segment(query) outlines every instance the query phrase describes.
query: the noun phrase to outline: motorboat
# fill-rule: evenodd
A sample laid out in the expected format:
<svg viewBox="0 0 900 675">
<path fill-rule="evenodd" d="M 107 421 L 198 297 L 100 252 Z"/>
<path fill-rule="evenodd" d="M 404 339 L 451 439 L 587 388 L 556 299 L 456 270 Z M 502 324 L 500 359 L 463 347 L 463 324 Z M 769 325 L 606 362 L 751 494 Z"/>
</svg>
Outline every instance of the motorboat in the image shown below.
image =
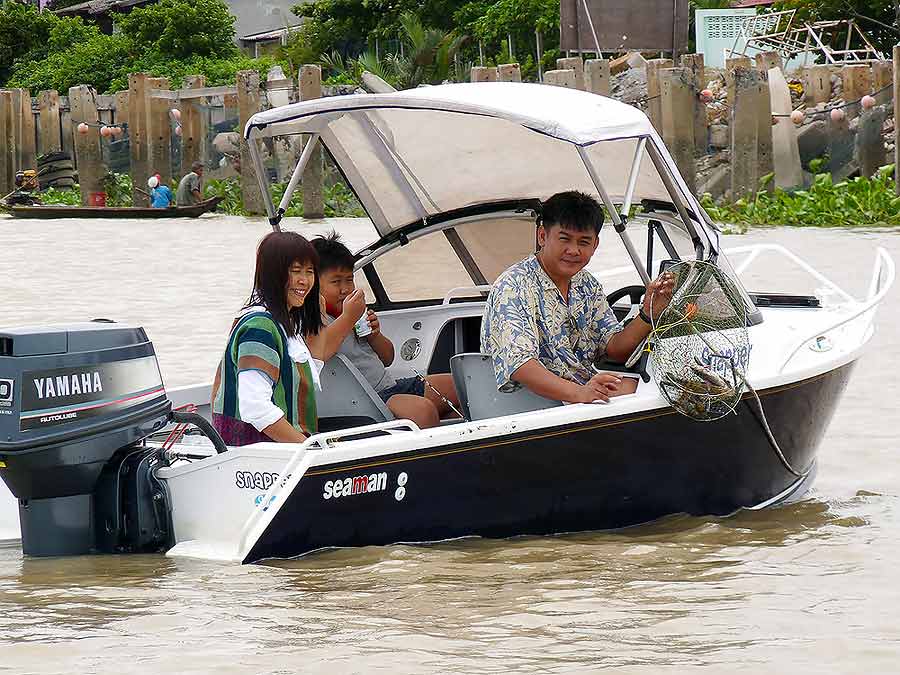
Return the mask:
<svg viewBox="0 0 900 675">
<path fill-rule="evenodd" d="M 299 556 L 319 549 L 445 540 L 467 536 L 502 537 L 623 528 L 678 513 L 718 516 L 767 507 L 802 494 L 813 481 L 818 448 L 854 367 L 873 335 L 876 310 L 895 279 L 894 261 L 879 248 L 867 296 L 856 299 L 792 252 L 770 243 L 722 250 L 719 230 L 687 187 L 665 145 L 642 112 L 618 101 L 570 89 L 519 83 L 448 84 L 387 94 L 342 96 L 308 101 L 257 113 L 243 131 L 258 175 L 266 176 L 261 145 L 275 137 L 304 135 L 308 139 L 280 204 L 265 201 L 269 220 L 277 230 L 316 146 L 325 149 L 363 205 L 378 236 L 356 256 L 357 285 L 364 287 L 399 355 L 390 372 L 397 377 L 426 373 L 451 373 L 461 399 L 463 416 L 426 430 L 392 415 L 351 362 L 338 355 L 325 365 L 319 402 L 320 432 L 300 444 L 261 443 L 235 448 L 225 446 L 203 417 L 209 413 L 209 384 L 166 391 L 149 337 L 140 327 L 105 323 L 0 330 L 0 383 L 8 383 L 0 407 L 0 474 L 18 500 L 24 552 L 33 556 L 140 550 L 239 563 Z M 593 265 L 619 318 L 633 314 L 650 279 L 665 265 L 694 259 L 713 265 L 740 290 L 751 348 L 747 371 L 760 405 L 746 392 L 733 412 L 715 421 L 699 422 L 677 412 L 662 394 L 653 361 L 637 354 L 629 365 L 597 364 L 636 381 L 636 392 L 599 404 L 559 404 L 522 390 L 501 394 L 478 337 L 487 294 L 502 270 L 536 250 L 535 228 L 542 202 L 557 192 L 576 189 L 600 199 L 609 218 Z M 791 264 L 822 292 L 794 295 L 741 284 L 761 263 Z M 187 424 L 199 431 L 178 437 Z"/>
</svg>

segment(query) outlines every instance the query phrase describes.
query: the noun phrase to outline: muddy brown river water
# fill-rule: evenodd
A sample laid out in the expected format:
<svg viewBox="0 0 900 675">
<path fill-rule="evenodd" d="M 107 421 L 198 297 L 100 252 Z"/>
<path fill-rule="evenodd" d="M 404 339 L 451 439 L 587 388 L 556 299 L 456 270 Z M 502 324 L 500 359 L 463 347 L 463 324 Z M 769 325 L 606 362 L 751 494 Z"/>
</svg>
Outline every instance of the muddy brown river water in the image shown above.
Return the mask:
<svg viewBox="0 0 900 675">
<path fill-rule="evenodd" d="M 423 546 L 394 546 L 324 552 L 303 559 L 243 567 L 166 558 L 162 555 L 24 559 L 17 541 L 0 542 L 0 672 L 21 673 L 370 673 L 669 672 L 705 667 L 712 672 L 883 673 L 900 671 L 900 415 L 898 411 L 900 352 L 900 288 L 894 288 L 878 315 L 876 336 L 858 366 L 822 445 L 815 489 L 799 503 L 724 519 L 676 517 L 626 531 L 493 541 L 474 539 Z M 103 316 L 144 325 L 156 347 L 168 387 L 210 379 L 233 311 L 247 295 L 255 244 L 267 230 L 264 222 L 217 216 L 194 221 L 113 222 L 0 220 L 0 326 L 69 321 Z M 876 246 L 883 246 L 900 261 L 900 232 L 778 229 L 725 238 L 728 246 L 770 241 L 792 248 L 857 297 L 866 291 Z M 787 267 L 764 265 L 750 285 L 767 290 L 815 290 Z M 373 240 L 373 232 L 361 221 L 333 221 L 353 248 Z M 324 225 L 293 223 L 303 233 L 321 232 Z"/>
</svg>

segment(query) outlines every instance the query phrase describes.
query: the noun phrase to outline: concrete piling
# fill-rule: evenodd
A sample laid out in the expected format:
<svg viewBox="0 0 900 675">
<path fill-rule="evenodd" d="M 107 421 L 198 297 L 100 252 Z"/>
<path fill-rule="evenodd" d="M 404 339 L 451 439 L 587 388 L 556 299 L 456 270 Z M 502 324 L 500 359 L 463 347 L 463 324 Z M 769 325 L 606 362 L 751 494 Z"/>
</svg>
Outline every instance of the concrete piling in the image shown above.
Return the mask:
<svg viewBox="0 0 900 675">
<path fill-rule="evenodd" d="M 172 134 L 172 125 L 169 113 L 174 103 L 168 99 L 151 97 L 149 106 L 150 118 L 150 139 L 151 174 L 158 173 L 161 178 L 161 183 L 168 184 L 172 178 L 172 160 L 171 156 Z M 169 80 L 165 78 L 151 78 L 151 87 L 156 90 L 169 90 Z M 145 185 L 149 176 L 134 176 L 134 180 L 139 181 Z"/>
<path fill-rule="evenodd" d="M 498 81 L 499 77 L 497 68 L 492 67 L 474 66 L 470 72 L 470 81 L 474 83 L 477 82 L 491 82 Z"/>
<path fill-rule="evenodd" d="M 696 143 L 694 136 L 694 113 L 697 96 L 693 72 L 687 67 L 663 69 L 659 71 L 662 126 L 662 136 L 680 171 L 691 191 L 696 190 L 696 175 L 694 158 Z"/>
<path fill-rule="evenodd" d="M 302 180 L 303 196 L 303 212 L 305 218 L 324 218 L 323 176 L 324 172 L 322 150 L 320 144 L 314 151 L 305 169 Z M 322 97 L 322 79 L 320 65 L 305 65 L 300 69 L 299 84 L 300 100 L 305 101 Z M 308 141 L 308 137 L 304 140 Z"/>
<path fill-rule="evenodd" d="M 145 190 L 147 178 L 151 175 L 151 159 L 149 140 L 149 99 L 150 79 L 146 73 L 137 73 L 129 76 L 128 112 L 128 124 L 130 144 L 131 166 L 131 174 L 134 186 L 132 197 L 134 206 L 149 206 L 149 201 Z"/>
<path fill-rule="evenodd" d="M 42 155 L 54 152 L 59 152 L 62 148 L 62 140 L 60 124 L 60 108 L 59 95 L 56 90 L 47 90 L 39 92 L 38 102 L 40 114 L 39 129 L 39 150 Z"/>
<path fill-rule="evenodd" d="M 509 64 L 502 64 L 497 67 L 499 81 L 514 82 L 521 82 L 521 69 L 519 63 L 513 63 Z"/>
<path fill-rule="evenodd" d="M 204 142 L 206 135 L 206 124 L 205 117 L 197 105 L 198 99 L 185 99 L 180 107 L 182 133 L 181 166 L 180 175 L 185 175 L 190 172 L 192 163 L 196 161 L 203 161 Z M 205 75 L 194 75 L 184 78 L 184 89 L 199 89 L 206 86 Z"/>
<path fill-rule="evenodd" d="M 658 133 L 662 134 L 662 125 L 659 72 L 664 69 L 668 69 L 674 67 L 674 62 L 670 59 L 654 59 L 647 62 L 646 68 L 648 117 Z"/>
<path fill-rule="evenodd" d="M 250 117 L 260 111 L 260 81 L 258 72 L 250 70 L 243 70 L 236 73 L 237 98 L 240 122 L 239 126 L 241 133 L 240 145 L 241 151 L 241 175 L 240 179 L 244 210 L 251 214 L 260 215 L 266 213 L 262 194 L 256 175 L 256 171 L 249 153 L 248 141 L 243 137 L 243 131 Z"/>
<path fill-rule="evenodd" d="M 74 136 L 74 144 L 82 206 L 105 206 L 104 187 L 105 169 L 101 153 L 96 92 L 91 86 L 81 85 L 69 89 L 69 100 L 73 124 L 77 127 L 81 123 L 89 124 L 87 133 L 76 132 Z"/>
<path fill-rule="evenodd" d="M 609 60 L 605 59 L 589 59 L 584 63 L 585 71 L 585 89 L 592 93 L 604 96 L 610 96 L 611 77 Z"/>
<path fill-rule="evenodd" d="M 564 87 L 565 88 L 576 88 L 576 75 L 574 70 L 555 70 L 551 71 L 547 71 L 544 75 L 544 84 L 548 85 Z"/>
<path fill-rule="evenodd" d="M 770 94 L 766 75 L 751 67 L 740 65 L 732 69 L 734 102 L 731 121 L 732 141 L 731 163 L 732 195 L 734 200 L 751 196 L 756 193 L 761 178 L 772 172 L 772 119 Z"/>
<path fill-rule="evenodd" d="M 585 90 L 585 76 L 584 63 L 581 56 L 557 59 L 557 70 L 570 70 L 574 71 L 575 81 L 575 88 L 581 90 Z"/>
</svg>

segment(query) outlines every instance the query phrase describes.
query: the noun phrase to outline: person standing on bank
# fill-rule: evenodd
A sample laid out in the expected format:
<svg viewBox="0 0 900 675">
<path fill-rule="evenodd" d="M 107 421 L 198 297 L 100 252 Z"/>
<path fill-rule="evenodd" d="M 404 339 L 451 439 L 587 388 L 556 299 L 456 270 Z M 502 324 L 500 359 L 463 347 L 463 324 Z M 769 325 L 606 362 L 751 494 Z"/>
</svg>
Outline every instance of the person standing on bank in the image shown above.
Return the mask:
<svg viewBox="0 0 900 675">
<path fill-rule="evenodd" d="M 520 385 L 545 398 L 572 403 L 606 401 L 612 396 L 627 393 L 620 378 L 610 373 L 597 373 L 594 362 L 605 354 L 611 361 L 624 362 L 651 331 L 649 310 L 657 316 L 667 306 L 673 292 L 674 278 L 666 272 L 648 285 L 640 315 L 625 326 L 617 321 L 596 278 L 584 269 L 598 247 L 600 230 L 603 223 L 603 208 L 594 198 L 580 192 L 570 191 L 554 195 L 544 203 L 537 229 L 539 251 L 506 270 L 494 284 L 487 300 L 481 338 L 482 350 L 492 357 L 498 389 L 506 392 Z"/>
<path fill-rule="evenodd" d="M 211 401 L 213 424 L 227 445 L 238 446 L 267 441 L 300 443 L 317 431 L 316 391 L 321 389 L 319 371 L 323 363 L 337 352 L 343 338 L 366 309 L 361 291 L 345 300 L 342 314 L 328 327 L 323 327 L 319 300 L 318 255 L 310 243 L 296 232 L 271 232 L 258 246 L 253 290 L 241 314 L 235 320 L 213 384 Z"/>
<path fill-rule="evenodd" d="M 196 161 L 191 164 L 191 171 L 180 180 L 176 193 L 176 206 L 190 206 L 202 201 L 201 181 L 204 171 L 204 166 L 202 162 Z"/>
</svg>

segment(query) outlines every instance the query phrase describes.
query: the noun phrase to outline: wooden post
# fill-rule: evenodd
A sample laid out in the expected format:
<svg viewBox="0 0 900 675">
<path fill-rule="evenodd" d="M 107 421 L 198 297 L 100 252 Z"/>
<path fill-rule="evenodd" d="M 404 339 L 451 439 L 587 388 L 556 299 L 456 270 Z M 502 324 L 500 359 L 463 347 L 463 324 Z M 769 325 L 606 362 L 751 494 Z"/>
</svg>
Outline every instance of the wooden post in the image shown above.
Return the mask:
<svg viewBox="0 0 900 675">
<path fill-rule="evenodd" d="M 471 68 L 470 81 L 473 82 L 489 82 L 498 81 L 498 73 L 496 68 L 492 67 L 475 66 Z"/>
<path fill-rule="evenodd" d="M 693 78 L 693 85 L 695 93 L 693 114 L 694 128 L 695 151 L 698 156 L 706 154 L 709 142 L 709 137 L 706 104 L 699 99 L 699 92 L 706 88 L 704 54 L 686 54 L 681 56 L 681 66 L 688 69 L 691 73 Z"/>
<path fill-rule="evenodd" d="M 304 218 L 324 218 L 323 179 L 323 158 L 320 144 L 314 151 L 305 169 L 302 181 L 303 191 L 303 208 Z M 321 68 L 317 65 L 304 65 L 300 71 L 299 85 L 301 102 L 322 97 L 322 87 Z"/>
<path fill-rule="evenodd" d="M 891 61 L 886 60 L 878 61 L 872 63 L 873 92 L 881 92 L 883 98 L 879 98 L 879 102 L 887 101 L 890 96 L 889 90 L 892 85 L 893 77 L 893 65 Z"/>
<path fill-rule="evenodd" d="M 856 151 L 860 174 L 866 177 L 872 177 L 885 162 L 885 147 L 882 132 L 886 116 L 885 106 L 877 106 L 869 110 L 863 110 L 860 117 L 856 140 Z"/>
<path fill-rule="evenodd" d="M 670 59 L 654 59 L 647 62 L 646 71 L 648 106 L 648 115 L 652 124 L 658 133 L 662 134 L 662 126 L 659 73 L 662 69 L 673 68 L 674 62 Z"/>
<path fill-rule="evenodd" d="M 900 87 L 900 45 L 895 45 L 893 51 L 893 103 L 895 126 L 895 130 L 898 128 L 897 120 L 900 119 Z M 894 172 L 895 192 L 897 196 L 900 196 L 900 141 L 895 131 L 895 149 L 894 164 L 895 168 Z"/>
<path fill-rule="evenodd" d="M 182 144 L 181 157 L 181 176 L 185 175 L 190 172 L 192 163 L 196 161 L 203 161 L 206 132 L 205 116 L 197 105 L 199 99 L 186 99 L 182 102 L 181 109 Z M 194 75 L 184 78 L 184 89 L 198 89 L 206 86 L 205 75 Z"/>
<path fill-rule="evenodd" d="M 248 141 L 243 137 L 243 132 L 250 117 L 258 112 L 260 108 L 260 84 L 258 72 L 250 70 L 237 71 L 236 78 L 239 119 L 241 157 L 241 189 L 244 210 L 251 214 L 264 214 L 265 210 L 262 194 L 256 175 L 256 171 L 250 156 Z"/>
<path fill-rule="evenodd" d="M 842 68 L 843 90 L 843 97 L 846 104 L 850 104 L 844 109 L 849 117 L 855 117 L 859 115 L 861 108 L 859 102 L 862 97 L 872 92 L 872 72 L 870 66 L 863 64 L 845 66 Z"/>
<path fill-rule="evenodd" d="M 761 177 L 772 171 L 772 121 L 770 95 L 765 75 L 751 67 L 739 66 L 732 70 L 734 97 L 731 122 L 732 142 L 731 164 L 732 170 L 732 197 L 734 201 L 755 194 Z"/>
<path fill-rule="evenodd" d="M 21 89 L 21 134 L 20 157 L 20 169 L 37 169 L 36 154 L 36 127 L 32 104 L 32 98 L 29 89 Z"/>
<path fill-rule="evenodd" d="M 592 93 L 608 97 L 610 94 L 610 65 L 608 59 L 590 59 L 585 62 L 585 86 L 586 90 Z"/>
<path fill-rule="evenodd" d="M 829 67 L 824 65 L 818 65 L 805 68 L 803 76 L 804 98 L 807 106 L 814 106 L 820 103 L 825 103 L 829 102 L 831 95 L 831 71 Z"/>
<path fill-rule="evenodd" d="M 141 179 L 145 184 L 150 175 L 157 173 L 161 176 L 161 184 L 169 184 L 172 177 L 171 139 L 172 133 L 172 127 L 170 119 L 170 111 L 174 103 L 167 99 L 150 97 L 150 129 L 151 145 L 150 149 L 151 163 L 151 173 Z M 151 88 L 158 90 L 169 90 L 170 84 L 168 78 L 151 78 Z"/>
<path fill-rule="evenodd" d="M 86 134 L 75 133 L 74 146 L 78 172 L 82 206 L 102 205 L 98 202 L 98 195 L 104 192 L 105 168 L 102 161 L 98 120 L 96 93 L 92 86 L 80 85 L 69 89 L 69 99 L 72 119 L 72 123 L 76 126 L 82 122 L 90 125 Z"/>
<path fill-rule="evenodd" d="M 773 68 L 778 68 L 779 70 L 783 70 L 783 64 L 781 56 L 778 52 L 772 51 L 755 54 L 756 68 L 763 72 L 767 73 Z"/>
<path fill-rule="evenodd" d="M 16 170 L 15 165 L 17 150 L 15 146 L 15 119 L 13 107 L 13 95 L 10 90 L 0 91 L 0 189 L 0 198 L 14 190 L 14 177 Z"/>
<path fill-rule="evenodd" d="M 574 70 L 555 70 L 551 71 L 547 71 L 544 75 L 544 84 L 569 88 L 576 88 L 576 75 Z"/>
<path fill-rule="evenodd" d="M 39 150 L 42 155 L 54 152 L 59 152 L 62 148 L 62 142 L 60 122 L 60 113 L 59 96 L 57 90 L 46 90 L 39 93 L 38 102 L 40 111 L 39 134 Z"/>
<path fill-rule="evenodd" d="M 497 67 L 499 81 L 516 82 L 522 82 L 520 65 L 516 62 L 511 64 L 502 64 Z"/>
<path fill-rule="evenodd" d="M 129 94 L 128 89 L 124 91 L 120 91 L 115 94 L 115 108 L 114 123 L 117 125 L 128 124 L 129 104 Z"/>
<path fill-rule="evenodd" d="M 148 206 L 149 202 L 147 196 L 143 190 L 147 179 L 151 174 L 151 160 L 149 140 L 149 78 L 146 73 L 129 74 L 128 117 L 128 132 L 130 143 L 131 166 L 130 170 L 134 188 L 132 198 L 134 206 Z"/>
<path fill-rule="evenodd" d="M 557 59 L 557 70 L 573 70 L 575 74 L 575 88 L 581 90 L 585 90 L 585 78 L 584 63 L 581 56 L 574 57 L 562 58 Z"/>
<path fill-rule="evenodd" d="M 753 68 L 753 61 L 748 57 L 737 57 L 726 59 L 725 76 L 727 96 L 727 104 L 729 108 L 733 108 L 735 99 L 734 94 L 734 70 L 737 68 L 744 68 L 749 69 Z"/>
<path fill-rule="evenodd" d="M 694 131 L 694 105 L 697 98 L 693 72 L 687 68 L 660 69 L 659 74 L 661 99 L 662 136 L 690 190 L 696 191 L 696 177 L 694 155 L 695 146 Z"/>
</svg>

